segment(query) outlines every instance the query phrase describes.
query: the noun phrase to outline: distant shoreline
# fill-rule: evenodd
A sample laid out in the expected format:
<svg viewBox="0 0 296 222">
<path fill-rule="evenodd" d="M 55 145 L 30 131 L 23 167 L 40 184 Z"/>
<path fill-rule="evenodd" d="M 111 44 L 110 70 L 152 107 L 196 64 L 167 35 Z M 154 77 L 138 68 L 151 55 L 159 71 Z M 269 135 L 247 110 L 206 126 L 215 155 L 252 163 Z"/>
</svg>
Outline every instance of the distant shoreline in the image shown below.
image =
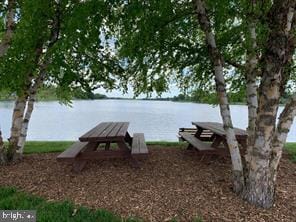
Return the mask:
<svg viewBox="0 0 296 222">
<path fill-rule="evenodd" d="M 203 102 L 198 102 L 183 100 L 176 100 L 164 98 L 153 98 L 149 99 L 145 98 L 132 98 L 114 97 L 107 97 L 109 98 L 95 99 L 81 99 L 77 98 L 70 100 L 73 101 L 93 101 L 112 100 L 125 100 L 144 101 L 165 101 L 169 102 L 188 103 L 201 104 L 216 105 L 220 105 L 218 104 L 209 103 Z M 39 102 L 59 102 L 59 100 L 55 99 L 42 99 L 40 100 L 36 100 L 37 104 Z M 248 105 L 245 103 L 230 103 L 230 105 Z M 12 102 L 15 100 L 11 99 L 7 99 L 9 100 L 0 100 L 0 102 Z"/>
</svg>

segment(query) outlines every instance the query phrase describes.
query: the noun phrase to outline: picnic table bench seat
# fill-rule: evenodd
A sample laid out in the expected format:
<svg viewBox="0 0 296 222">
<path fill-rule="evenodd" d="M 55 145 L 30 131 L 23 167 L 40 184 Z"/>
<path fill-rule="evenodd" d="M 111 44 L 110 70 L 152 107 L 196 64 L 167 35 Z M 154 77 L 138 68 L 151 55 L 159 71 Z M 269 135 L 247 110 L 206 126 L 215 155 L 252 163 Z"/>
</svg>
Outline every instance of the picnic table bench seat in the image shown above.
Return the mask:
<svg viewBox="0 0 296 222">
<path fill-rule="evenodd" d="M 179 132 L 179 135 L 190 144 L 194 147 L 198 149 L 200 151 L 215 151 L 215 149 L 208 144 L 202 141 L 196 137 L 194 135 L 187 132 Z"/>
<path fill-rule="evenodd" d="M 179 141 L 184 141 L 184 140 L 180 135 L 180 133 L 187 133 L 193 135 L 195 135 L 197 132 L 197 128 L 189 128 L 181 127 L 183 128 L 179 128 L 179 131 L 177 136 L 179 139 Z M 200 134 L 199 139 L 202 141 L 211 141 L 211 136 L 212 138 L 213 134 L 210 130 L 202 130 L 204 131 Z"/>
<path fill-rule="evenodd" d="M 132 143 L 131 152 L 132 155 L 147 155 L 148 153 L 148 149 L 145 142 L 144 134 L 142 133 L 134 133 L 133 135 L 133 139 Z"/>
<path fill-rule="evenodd" d="M 87 142 L 83 142 L 77 141 L 66 150 L 60 154 L 57 158 L 57 160 L 61 161 L 66 160 L 73 160 L 79 155 L 82 150 L 86 148 L 88 143 Z"/>
</svg>

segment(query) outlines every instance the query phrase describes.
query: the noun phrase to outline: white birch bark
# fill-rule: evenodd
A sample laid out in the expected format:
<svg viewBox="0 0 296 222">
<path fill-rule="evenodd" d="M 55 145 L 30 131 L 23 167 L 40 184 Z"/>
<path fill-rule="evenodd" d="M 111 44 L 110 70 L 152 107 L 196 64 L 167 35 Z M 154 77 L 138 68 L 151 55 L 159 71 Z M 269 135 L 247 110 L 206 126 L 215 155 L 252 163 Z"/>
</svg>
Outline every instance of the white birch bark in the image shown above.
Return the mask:
<svg viewBox="0 0 296 222">
<path fill-rule="evenodd" d="M 234 192 L 240 193 L 244 187 L 243 166 L 242 162 L 239 148 L 238 143 L 236 139 L 235 134 L 233 127 L 229 105 L 228 98 L 227 98 L 225 81 L 223 73 L 222 57 L 219 52 L 218 48 L 216 46 L 216 42 L 214 34 L 211 28 L 209 19 L 206 11 L 204 2 L 201 0 L 195 0 L 194 4 L 198 19 L 201 28 L 205 34 L 207 46 L 209 47 L 210 55 L 214 68 L 215 79 L 216 85 L 216 89 L 219 99 L 220 111 L 223 121 L 224 128 L 226 132 L 226 136 L 229 149 L 231 157 L 233 172 L 233 176 Z"/>
<path fill-rule="evenodd" d="M 36 78 L 35 82 L 31 87 L 29 91 L 29 94 L 26 108 L 22 126 L 21 131 L 20 137 L 18 143 L 19 150 L 18 151 L 19 154 L 22 155 L 24 150 L 24 146 L 26 141 L 27 133 L 29 124 L 32 114 L 34 108 L 34 104 L 36 100 L 37 91 L 42 84 L 43 83 L 44 73 L 40 73 L 38 77 Z"/>
<path fill-rule="evenodd" d="M 257 49 L 256 36 L 256 26 L 254 21 L 251 21 L 249 25 L 249 29 L 251 45 L 251 49 L 250 49 L 247 56 L 247 60 L 245 65 L 246 71 L 247 89 L 247 93 L 248 115 L 248 145 L 253 146 L 256 124 L 257 110 L 258 106 L 257 89 L 256 79 L 257 75 L 256 73 L 257 69 L 257 64 L 258 62 L 256 50 Z"/>
<path fill-rule="evenodd" d="M 272 153 L 272 143 L 274 135 L 276 118 L 279 104 L 281 81 L 284 68 L 287 64 L 289 59 L 293 53 L 295 46 L 290 35 L 291 12 L 295 10 L 295 1 L 283 0 L 276 0 L 274 3 L 269 13 L 268 19 L 270 30 L 266 50 L 263 55 L 262 68 L 262 78 L 259 90 L 259 103 L 257 115 L 256 125 L 255 140 L 251 158 L 249 162 L 248 174 L 246 176 L 246 185 L 244 193 L 244 196 L 247 201 L 260 207 L 268 208 L 272 206 L 274 201 L 275 187 L 275 181 L 273 178 L 272 168 L 270 168 Z"/>
<path fill-rule="evenodd" d="M 256 124 L 257 113 L 258 103 L 258 98 L 257 93 L 258 87 L 256 82 L 258 61 L 257 56 L 257 44 L 256 27 L 256 23 L 254 18 L 250 18 L 248 26 L 248 35 L 246 38 L 249 42 L 249 47 L 247 50 L 247 59 L 245 65 L 245 75 L 247 83 L 246 91 L 247 93 L 248 117 L 248 124 L 247 131 L 248 135 L 247 144 L 247 148 L 245 156 L 245 173 L 247 174 L 250 167 L 250 163 L 252 160 L 254 144 L 255 140 Z M 255 4 L 254 2 L 250 4 Z"/>
<path fill-rule="evenodd" d="M 20 137 L 23 120 L 24 111 L 26 106 L 26 100 L 25 96 L 21 96 L 16 99 L 13 111 L 12 120 L 12 124 L 9 141 L 9 148 L 8 153 L 9 151 L 8 157 L 9 161 L 14 159 L 16 160 L 22 157 L 18 156 L 15 156 L 15 154 L 19 148 L 18 145 L 19 137 Z"/>
<path fill-rule="evenodd" d="M 2 165 L 6 163 L 7 162 L 6 159 L 5 147 L 4 144 L 1 129 L 0 132 L 0 165 Z"/>
<path fill-rule="evenodd" d="M 15 14 L 15 8 L 14 10 L 15 4 L 15 0 L 8 0 L 7 10 L 6 23 L 6 29 L 2 38 L 0 45 L 0 57 L 4 56 L 8 49 L 12 39 L 14 26 L 15 26 L 14 18 Z"/>
<path fill-rule="evenodd" d="M 272 146 L 272 157 L 270 163 L 271 172 L 273 181 L 275 182 L 276 180 L 277 172 L 281 157 L 282 157 L 282 153 L 285 142 L 286 142 L 287 136 L 293 123 L 293 121 L 296 115 L 296 94 L 294 94 L 290 100 L 286 105 L 279 118 L 279 120 L 273 141 Z"/>
</svg>

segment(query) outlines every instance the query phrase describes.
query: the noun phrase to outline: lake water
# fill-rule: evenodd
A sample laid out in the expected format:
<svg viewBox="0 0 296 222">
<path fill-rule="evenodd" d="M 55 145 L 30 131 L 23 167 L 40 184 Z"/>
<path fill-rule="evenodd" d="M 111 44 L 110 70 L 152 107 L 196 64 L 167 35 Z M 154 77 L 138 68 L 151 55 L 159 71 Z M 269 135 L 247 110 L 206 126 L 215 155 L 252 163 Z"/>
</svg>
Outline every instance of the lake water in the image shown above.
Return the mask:
<svg viewBox="0 0 296 222">
<path fill-rule="evenodd" d="M 192 127 L 191 121 L 210 121 L 221 122 L 221 118 L 219 112 L 219 107 L 205 104 L 185 103 L 162 101 L 124 100 L 100 100 L 88 101 L 85 100 L 81 101 L 74 101 L 72 107 L 61 105 L 57 102 L 38 102 L 35 107 L 29 127 L 28 140 L 75 140 L 87 131 L 103 121 L 126 121 L 130 122 L 129 133 L 140 132 L 145 133 L 146 140 L 151 141 L 177 141 L 177 136 L 178 128 L 183 127 Z M 0 124 L 4 138 L 8 138 L 11 121 L 11 115 L 13 106 L 13 102 L 0 102 Z M 245 129 L 247 125 L 247 107 L 243 105 L 232 105 L 231 109 L 234 125 L 237 127 Z M 296 124 L 294 123 L 288 137 L 289 142 L 296 142 Z"/>
</svg>

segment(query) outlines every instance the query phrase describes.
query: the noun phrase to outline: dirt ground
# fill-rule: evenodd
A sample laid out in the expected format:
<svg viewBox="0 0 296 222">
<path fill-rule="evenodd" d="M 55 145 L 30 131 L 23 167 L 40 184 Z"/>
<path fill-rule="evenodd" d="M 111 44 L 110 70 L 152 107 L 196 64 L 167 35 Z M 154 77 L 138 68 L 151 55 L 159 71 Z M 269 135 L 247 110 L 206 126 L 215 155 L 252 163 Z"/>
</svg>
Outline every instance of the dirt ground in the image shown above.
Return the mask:
<svg viewBox="0 0 296 222">
<path fill-rule="evenodd" d="M 296 221 L 296 164 L 284 157 L 281 164 L 278 180 L 277 195 L 275 206 L 271 209 L 267 210 L 255 208 L 243 201 L 231 191 L 231 167 L 229 159 L 199 156 L 195 151 L 184 150 L 177 147 L 164 148 L 159 146 L 150 146 L 150 156 L 143 164 L 141 169 L 132 169 L 128 160 L 113 160 L 88 163 L 82 173 L 77 175 L 70 171 L 71 167 L 68 163 L 58 163 L 55 158 L 59 154 L 39 154 L 27 155 L 22 163 L 15 165 L 0 168 L 0 185 L 14 186 L 22 190 L 45 198 L 49 200 L 70 200 L 77 204 L 93 208 L 104 208 L 124 217 L 133 216 L 142 218 L 146 221 L 167 221 L 174 218 L 180 221 L 191 221 L 194 217 L 199 216 L 205 221 L 246 221 L 250 222 L 273 221 Z"/>
</svg>

